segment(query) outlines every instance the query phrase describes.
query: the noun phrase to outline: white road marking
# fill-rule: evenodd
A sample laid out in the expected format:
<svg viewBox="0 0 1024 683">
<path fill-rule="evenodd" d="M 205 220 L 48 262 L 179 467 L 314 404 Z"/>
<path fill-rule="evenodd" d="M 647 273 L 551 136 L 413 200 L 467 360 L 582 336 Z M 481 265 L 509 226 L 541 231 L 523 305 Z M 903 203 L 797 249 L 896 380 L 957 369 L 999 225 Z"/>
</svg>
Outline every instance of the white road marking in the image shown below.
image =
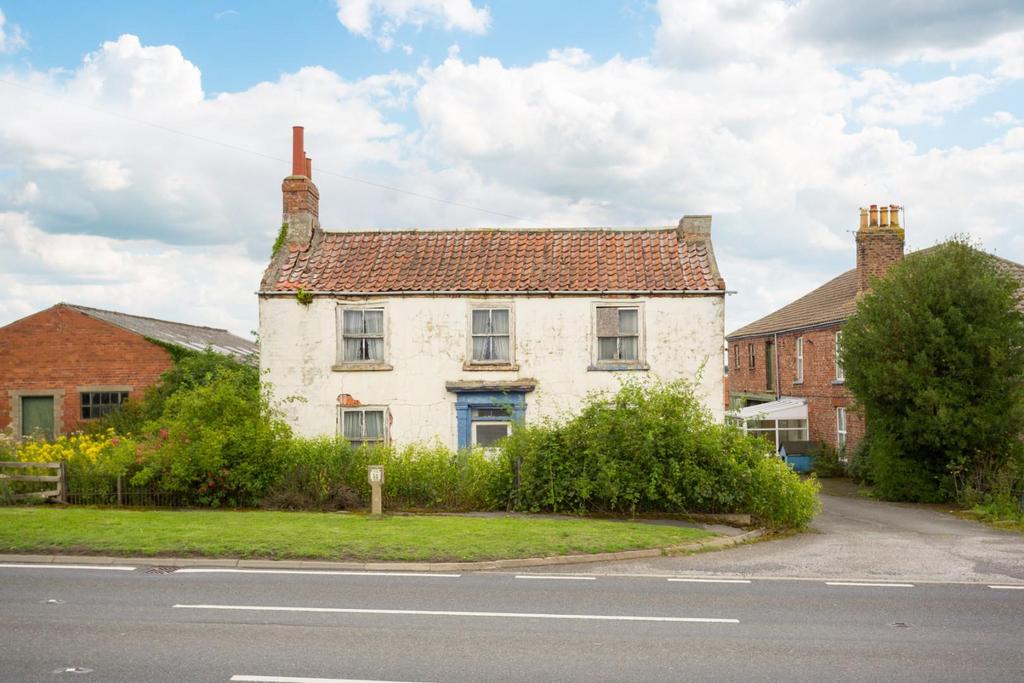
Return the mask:
<svg viewBox="0 0 1024 683">
<path fill-rule="evenodd" d="M 94 570 L 121 571 L 134 571 L 137 567 L 129 566 L 97 565 L 69 565 L 47 564 L 0 564 L 0 569 L 7 568 L 55 569 Z"/>
<path fill-rule="evenodd" d="M 891 587 L 910 588 L 914 587 L 914 584 L 906 583 L 881 583 L 859 582 L 824 582 L 829 586 L 869 587 L 881 587 L 886 588 Z"/>
<path fill-rule="evenodd" d="M 526 574 L 524 575 L 516 575 L 515 579 L 529 579 L 552 580 L 580 580 L 589 581 L 596 580 L 595 576 L 558 575 L 540 575 Z"/>
<path fill-rule="evenodd" d="M 254 574 L 276 574 L 364 576 L 404 577 L 450 578 L 459 578 L 462 574 L 446 574 L 423 572 L 366 571 L 319 570 L 254 569 L 214 568 L 184 568 L 176 571 L 175 574 L 192 573 L 231 573 Z"/>
<path fill-rule="evenodd" d="M 415 683 L 413 682 L 388 681 L 365 679 L 349 679 L 306 677 L 274 676 L 250 675 L 233 675 L 230 681 L 257 683 Z"/>
<path fill-rule="evenodd" d="M 672 617 L 646 616 L 534 613 L 416 610 L 308 607 L 228 605 L 202 604 L 175 604 L 172 608 L 214 610 L 263 611 L 362 614 L 441 616 L 467 617 L 505 618 L 618 621 L 713 623 L 726 623 L 735 624 L 739 623 L 739 619 L 723 618 Z"/>
<path fill-rule="evenodd" d="M 989 585 L 988 587 L 991 589 L 1014 590 L 1024 590 L 1024 585 Z"/>
<path fill-rule="evenodd" d="M 682 582 L 705 583 L 737 584 L 750 584 L 751 580 L 741 579 L 714 579 L 692 578 L 668 578 L 668 582 Z"/>
</svg>

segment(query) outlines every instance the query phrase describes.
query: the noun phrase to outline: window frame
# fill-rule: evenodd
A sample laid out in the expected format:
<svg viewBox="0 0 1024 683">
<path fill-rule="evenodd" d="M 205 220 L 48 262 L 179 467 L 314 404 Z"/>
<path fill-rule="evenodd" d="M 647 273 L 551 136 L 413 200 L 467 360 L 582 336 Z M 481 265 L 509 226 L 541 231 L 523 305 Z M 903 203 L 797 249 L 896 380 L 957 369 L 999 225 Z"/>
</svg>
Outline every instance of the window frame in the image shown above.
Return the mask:
<svg viewBox="0 0 1024 683">
<path fill-rule="evenodd" d="M 389 362 L 391 333 L 389 312 L 387 302 L 380 300 L 371 300 L 363 302 L 338 302 L 336 307 L 335 324 L 336 349 L 335 354 L 335 363 L 331 368 L 335 371 L 358 371 L 389 370 L 393 369 Z M 345 360 L 345 344 L 344 319 L 346 311 L 378 311 L 382 311 L 382 358 L 378 360 Z M 350 338 L 371 338 L 368 334 Z"/>
<path fill-rule="evenodd" d="M 738 343 L 733 344 L 734 354 L 735 358 L 733 360 L 733 369 L 737 371 L 741 369 L 741 344 L 737 342 Z"/>
<path fill-rule="evenodd" d="M 848 434 L 847 412 L 846 407 L 840 406 L 836 408 L 836 448 L 840 461 L 845 463 L 847 459 L 846 454 L 846 449 Z"/>
<path fill-rule="evenodd" d="M 125 388 L 79 388 L 78 392 L 79 402 L 79 421 L 86 421 L 95 420 L 106 416 L 123 406 L 130 399 L 130 390 Z M 92 397 L 104 394 L 118 395 L 119 399 L 117 403 L 93 403 Z M 91 414 L 93 408 L 110 408 L 100 415 L 85 415 L 86 410 L 89 409 Z M 85 397 L 90 396 L 88 404 L 86 405 Z"/>
<path fill-rule="evenodd" d="M 469 301 L 467 308 L 467 336 L 465 368 L 502 369 L 516 369 L 515 336 L 515 312 L 513 303 L 509 301 Z M 509 356 L 508 360 L 476 360 L 473 355 L 474 350 L 473 313 L 478 310 L 508 310 L 508 322 Z M 475 335 L 479 336 L 502 336 L 500 335 Z"/>
<path fill-rule="evenodd" d="M 747 346 L 748 346 L 748 367 L 751 371 L 756 369 L 756 352 L 754 343 L 750 342 Z"/>
<path fill-rule="evenodd" d="M 512 420 L 480 419 L 472 419 L 470 425 L 470 446 L 474 448 L 478 446 L 485 449 L 492 449 L 496 447 L 492 446 L 485 446 L 478 444 L 477 437 L 477 429 L 479 425 L 490 426 L 504 426 L 506 429 L 505 439 L 512 433 Z"/>
<path fill-rule="evenodd" d="M 842 330 L 837 330 L 834 334 L 834 350 L 835 372 L 835 383 L 841 383 L 845 382 L 845 369 L 841 360 L 842 338 Z"/>
<path fill-rule="evenodd" d="M 795 341 L 795 363 L 795 384 L 802 384 L 804 381 L 804 336 L 798 336 Z"/>
<path fill-rule="evenodd" d="M 632 300 L 604 300 L 594 302 L 591 308 L 591 369 L 602 370 L 645 370 L 649 368 L 646 358 L 646 343 L 645 302 Z M 605 338 L 598 335 L 598 310 L 604 308 L 611 308 L 617 311 L 624 309 L 637 310 L 637 331 L 635 335 L 616 335 L 615 340 L 635 336 L 637 340 L 637 359 L 600 359 L 600 339 Z M 617 340 L 616 346 L 618 354 L 620 344 Z"/>
<path fill-rule="evenodd" d="M 337 416 L 337 433 L 354 447 L 359 447 L 363 445 L 386 445 L 390 443 L 391 421 L 390 412 L 387 405 L 362 405 L 350 407 L 339 406 Z M 348 438 L 344 432 L 344 415 L 351 412 L 382 412 L 383 433 L 381 439 L 368 439 L 364 438 L 353 440 Z M 363 422 L 363 435 L 365 438 L 365 416 Z"/>
</svg>

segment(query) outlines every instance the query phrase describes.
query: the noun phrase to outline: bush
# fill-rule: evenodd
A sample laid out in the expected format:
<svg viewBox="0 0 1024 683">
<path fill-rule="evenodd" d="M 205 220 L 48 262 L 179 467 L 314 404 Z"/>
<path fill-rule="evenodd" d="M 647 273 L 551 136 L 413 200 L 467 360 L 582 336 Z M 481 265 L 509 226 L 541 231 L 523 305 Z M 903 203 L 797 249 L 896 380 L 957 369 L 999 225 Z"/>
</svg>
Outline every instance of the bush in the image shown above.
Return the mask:
<svg viewBox="0 0 1024 683">
<path fill-rule="evenodd" d="M 269 507 L 336 509 L 369 506 L 371 489 L 367 479 L 368 465 L 382 465 L 384 469 L 383 503 L 387 509 L 486 510 L 504 507 L 508 499 L 509 477 L 499 461 L 490 459 L 479 448 L 454 452 L 438 444 L 433 446 L 409 445 L 399 449 L 393 446 L 353 447 L 341 438 L 295 439 L 290 440 L 285 457 L 284 474 L 269 490 L 262 503 Z"/>
<path fill-rule="evenodd" d="M 18 446 L 15 458 L 22 462 L 66 462 L 69 490 L 86 490 L 102 494 L 112 494 L 115 490 L 117 476 L 128 474 L 137 465 L 136 444 L 132 439 L 115 434 L 113 430 L 108 429 L 105 433 L 82 433 L 78 432 L 60 436 L 50 442 L 43 440 L 25 441 Z M 40 470 L 37 474 L 53 474 L 53 470 L 45 471 Z"/>
<path fill-rule="evenodd" d="M 844 477 L 848 475 L 847 465 L 839 460 L 839 453 L 835 448 L 828 444 L 822 444 L 819 448 L 813 462 L 813 471 L 816 476 L 820 478 L 825 478 Z"/>
<path fill-rule="evenodd" d="M 518 469 L 519 487 L 514 502 L 516 509 L 533 511 L 604 512 L 635 514 L 645 512 L 750 512 L 769 525 L 803 527 L 817 511 L 816 481 L 804 482 L 775 456 L 769 443 L 741 433 L 738 429 L 715 423 L 695 395 L 691 385 L 683 381 L 668 383 L 625 383 L 614 396 L 604 393 L 591 396 L 578 416 L 565 421 L 518 427 L 504 444 L 503 455 L 510 470 Z"/>
<path fill-rule="evenodd" d="M 995 260 L 959 238 L 910 256 L 872 284 L 872 291 L 858 303 L 857 311 L 844 326 L 842 352 L 846 385 L 863 409 L 872 433 L 868 462 L 876 493 L 886 499 L 928 501 L 954 498 L 965 501 L 970 491 L 987 492 L 1006 463 L 1022 457 L 1021 426 L 1024 422 L 1024 313 L 1018 310 L 1015 295 L 1019 283 L 997 267 Z"/>
<path fill-rule="evenodd" d="M 139 449 L 142 467 L 131 479 L 134 485 L 157 484 L 162 490 L 185 494 L 201 505 L 220 506 L 255 505 L 284 473 L 285 455 L 291 433 L 289 428 L 270 407 L 268 399 L 260 390 L 258 375 L 246 368 L 222 366 L 214 369 L 203 383 L 185 384 L 164 401 L 162 415 L 144 424 Z"/>
</svg>

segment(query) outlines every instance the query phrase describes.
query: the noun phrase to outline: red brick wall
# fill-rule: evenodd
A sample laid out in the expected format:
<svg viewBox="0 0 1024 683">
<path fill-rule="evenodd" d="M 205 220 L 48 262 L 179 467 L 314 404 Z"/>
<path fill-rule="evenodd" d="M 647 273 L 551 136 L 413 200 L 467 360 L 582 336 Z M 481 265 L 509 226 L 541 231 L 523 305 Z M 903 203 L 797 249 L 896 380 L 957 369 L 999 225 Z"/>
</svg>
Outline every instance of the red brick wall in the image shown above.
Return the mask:
<svg viewBox="0 0 1024 683">
<path fill-rule="evenodd" d="M 129 399 L 137 399 L 172 365 L 171 356 L 165 349 L 119 327 L 96 320 L 65 306 L 58 305 L 0 328 L 0 430 L 11 425 L 12 409 L 9 391 L 64 391 L 60 422 L 54 426 L 60 434 L 72 431 L 79 422 L 80 410 L 79 386 L 130 386 Z"/>
<path fill-rule="evenodd" d="M 779 334 L 776 340 L 774 335 L 745 338 L 729 342 L 730 366 L 729 388 L 732 400 L 743 394 L 757 394 L 766 399 L 775 399 L 775 390 L 766 390 L 766 342 L 775 340 L 778 360 L 777 375 L 778 396 L 803 397 L 808 398 L 808 424 L 810 440 L 837 446 L 836 407 L 847 407 L 847 451 L 851 451 L 863 437 L 864 425 L 862 415 L 851 410 L 852 402 L 843 383 L 836 383 L 835 352 L 835 334 L 842 326 L 835 325 L 826 328 Z M 799 336 L 804 338 L 804 378 L 802 383 L 797 383 L 796 340 Z M 748 344 L 753 344 L 755 351 L 755 369 L 749 369 Z M 733 355 L 738 345 L 741 364 L 737 367 Z"/>
</svg>

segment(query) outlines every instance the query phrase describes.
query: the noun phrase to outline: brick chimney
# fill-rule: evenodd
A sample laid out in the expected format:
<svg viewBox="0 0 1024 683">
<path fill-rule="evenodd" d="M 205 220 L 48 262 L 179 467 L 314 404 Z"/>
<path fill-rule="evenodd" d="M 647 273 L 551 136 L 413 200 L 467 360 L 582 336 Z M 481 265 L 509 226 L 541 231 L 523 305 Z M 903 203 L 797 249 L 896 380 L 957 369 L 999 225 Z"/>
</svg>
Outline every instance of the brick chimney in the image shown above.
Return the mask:
<svg viewBox="0 0 1024 683">
<path fill-rule="evenodd" d="M 293 126 L 292 169 L 290 175 L 284 179 L 282 184 L 283 202 L 283 223 L 287 225 L 285 244 L 303 249 L 308 246 L 315 231 L 319 230 L 319 192 L 312 180 L 312 160 L 306 155 L 304 145 L 304 130 L 302 126 Z"/>
<path fill-rule="evenodd" d="M 857 253 L 858 290 L 861 294 L 869 289 L 871 279 L 884 277 L 888 269 L 903 258 L 905 235 L 900 223 L 900 206 L 894 204 L 887 206 L 872 205 L 868 208 L 860 208 L 860 224 L 856 237 Z"/>
<path fill-rule="evenodd" d="M 679 221 L 678 230 L 681 238 L 685 240 L 710 240 L 712 217 L 711 215 L 686 215 Z"/>
</svg>

